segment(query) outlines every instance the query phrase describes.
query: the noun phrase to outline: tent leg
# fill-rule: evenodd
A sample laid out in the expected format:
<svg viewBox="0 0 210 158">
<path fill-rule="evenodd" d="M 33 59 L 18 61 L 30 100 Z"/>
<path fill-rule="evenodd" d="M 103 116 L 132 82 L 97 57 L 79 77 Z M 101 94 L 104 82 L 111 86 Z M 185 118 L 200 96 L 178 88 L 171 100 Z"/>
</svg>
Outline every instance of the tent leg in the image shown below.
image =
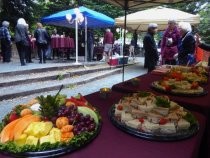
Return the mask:
<svg viewBox="0 0 210 158">
<path fill-rule="evenodd" d="M 124 51 L 127 50 L 125 48 L 126 44 L 125 46 L 126 41 L 125 43 L 126 39 L 126 35 L 127 21 L 127 14 L 128 4 L 128 0 L 125 1 L 125 6 L 124 11 L 125 9 L 124 15 L 125 13 L 124 26 L 124 35 L 123 48 L 124 46 L 123 53 L 123 71 L 122 78 L 122 82 L 124 82 L 124 81 L 125 73 L 124 75 L 125 71 L 125 62 L 124 53 L 125 55 Z"/>
<path fill-rule="evenodd" d="M 78 64 L 78 22 L 76 18 L 75 23 L 75 34 L 76 38 L 75 36 L 76 42 L 76 60 L 75 64 Z"/>
<path fill-rule="evenodd" d="M 85 16 L 85 62 L 87 62 L 87 18 Z"/>
</svg>

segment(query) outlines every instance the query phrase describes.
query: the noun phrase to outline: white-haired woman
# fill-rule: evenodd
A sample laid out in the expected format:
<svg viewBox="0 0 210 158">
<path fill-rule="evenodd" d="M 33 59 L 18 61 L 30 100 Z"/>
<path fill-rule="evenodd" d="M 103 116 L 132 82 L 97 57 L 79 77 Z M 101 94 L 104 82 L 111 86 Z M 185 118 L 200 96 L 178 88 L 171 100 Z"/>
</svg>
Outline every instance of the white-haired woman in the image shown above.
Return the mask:
<svg viewBox="0 0 210 158">
<path fill-rule="evenodd" d="M 26 65 L 25 62 L 27 48 L 29 45 L 29 39 L 27 29 L 27 24 L 25 20 L 26 19 L 20 18 L 19 18 L 17 22 L 17 24 L 15 28 L 15 39 L 16 45 L 20 59 L 21 65 L 22 66 Z"/>
<path fill-rule="evenodd" d="M 193 62 L 190 58 L 189 60 L 189 55 L 193 56 L 195 52 L 195 42 L 196 44 L 194 36 L 192 33 L 192 28 L 190 24 L 191 23 L 184 22 L 180 22 L 179 25 L 179 29 L 181 37 L 181 41 L 179 46 L 179 50 L 178 59 L 179 65 L 184 65 L 193 64 Z"/>
</svg>

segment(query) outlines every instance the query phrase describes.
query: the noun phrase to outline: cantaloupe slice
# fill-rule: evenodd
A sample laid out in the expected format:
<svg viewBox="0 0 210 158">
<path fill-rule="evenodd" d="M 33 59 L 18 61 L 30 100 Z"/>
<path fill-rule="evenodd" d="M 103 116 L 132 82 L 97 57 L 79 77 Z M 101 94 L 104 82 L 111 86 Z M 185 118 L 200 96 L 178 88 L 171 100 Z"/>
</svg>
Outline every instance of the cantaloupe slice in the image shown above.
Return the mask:
<svg viewBox="0 0 210 158">
<path fill-rule="evenodd" d="M 0 139 L 1 143 L 4 143 L 10 140 L 11 139 L 10 136 L 11 134 L 9 133 L 13 133 L 13 130 L 15 126 L 17 123 L 21 118 L 17 119 L 6 125 L 3 129 L 1 133 L 1 141 Z"/>
<path fill-rule="evenodd" d="M 41 120 L 39 116 L 33 115 L 28 115 L 30 116 L 25 119 L 23 119 L 19 121 L 18 122 L 15 126 L 14 129 L 14 140 L 18 139 L 26 128 L 28 127 L 30 123 L 35 122 L 39 122 Z M 27 114 L 26 116 L 28 116 Z"/>
<path fill-rule="evenodd" d="M 12 141 L 14 137 L 14 131 L 15 133 L 14 129 L 17 123 L 22 120 L 25 119 L 26 119 L 31 115 L 27 115 L 27 116 L 20 118 L 17 119 L 11 122 L 4 127 L 1 133 L 1 140 L 0 138 L 1 143 L 4 143 L 8 141 Z"/>
</svg>

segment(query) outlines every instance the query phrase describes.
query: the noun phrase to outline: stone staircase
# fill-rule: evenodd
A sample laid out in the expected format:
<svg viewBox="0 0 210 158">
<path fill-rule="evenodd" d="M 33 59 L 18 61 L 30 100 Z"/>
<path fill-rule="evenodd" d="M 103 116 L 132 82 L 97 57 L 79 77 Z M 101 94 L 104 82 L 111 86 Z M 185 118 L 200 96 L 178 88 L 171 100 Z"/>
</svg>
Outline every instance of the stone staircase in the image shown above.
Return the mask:
<svg viewBox="0 0 210 158">
<path fill-rule="evenodd" d="M 88 83 L 111 75 L 116 74 L 121 72 L 121 67 L 111 67 L 107 64 L 103 63 L 98 64 L 78 65 L 56 66 L 52 67 L 36 68 L 31 69 L 3 72 L 0 73 L 0 101 L 10 99 L 16 98 L 17 97 L 30 95 L 32 94 L 45 92 L 59 89 L 62 84 L 66 88 L 70 88 L 79 85 Z"/>
</svg>

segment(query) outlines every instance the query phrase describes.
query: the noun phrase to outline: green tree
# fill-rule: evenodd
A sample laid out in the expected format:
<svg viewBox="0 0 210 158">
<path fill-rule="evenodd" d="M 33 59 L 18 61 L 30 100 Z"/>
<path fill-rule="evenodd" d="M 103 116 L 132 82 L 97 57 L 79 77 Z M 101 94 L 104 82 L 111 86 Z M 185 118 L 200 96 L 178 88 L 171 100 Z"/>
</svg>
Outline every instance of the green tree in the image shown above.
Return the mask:
<svg viewBox="0 0 210 158">
<path fill-rule="evenodd" d="M 190 13 L 195 14 L 199 14 L 201 20 L 199 25 L 195 27 L 195 32 L 198 32 L 201 36 L 204 41 L 208 43 L 210 43 L 210 35 L 209 37 L 210 31 L 210 27 L 209 29 L 210 21 L 210 2 L 209 2 L 206 0 L 202 0 L 198 1 L 194 1 L 189 3 L 181 3 L 168 6 L 170 7 L 184 11 Z"/>
<path fill-rule="evenodd" d="M 23 18 L 29 23 L 33 23 L 34 19 L 34 15 L 35 11 L 34 10 L 36 7 L 36 2 L 35 4 L 33 0 L 2 0 L 2 6 L 0 18 L 3 20 L 7 20 L 11 23 L 12 29 L 16 24 L 17 19 L 22 18 Z"/>
</svg>

